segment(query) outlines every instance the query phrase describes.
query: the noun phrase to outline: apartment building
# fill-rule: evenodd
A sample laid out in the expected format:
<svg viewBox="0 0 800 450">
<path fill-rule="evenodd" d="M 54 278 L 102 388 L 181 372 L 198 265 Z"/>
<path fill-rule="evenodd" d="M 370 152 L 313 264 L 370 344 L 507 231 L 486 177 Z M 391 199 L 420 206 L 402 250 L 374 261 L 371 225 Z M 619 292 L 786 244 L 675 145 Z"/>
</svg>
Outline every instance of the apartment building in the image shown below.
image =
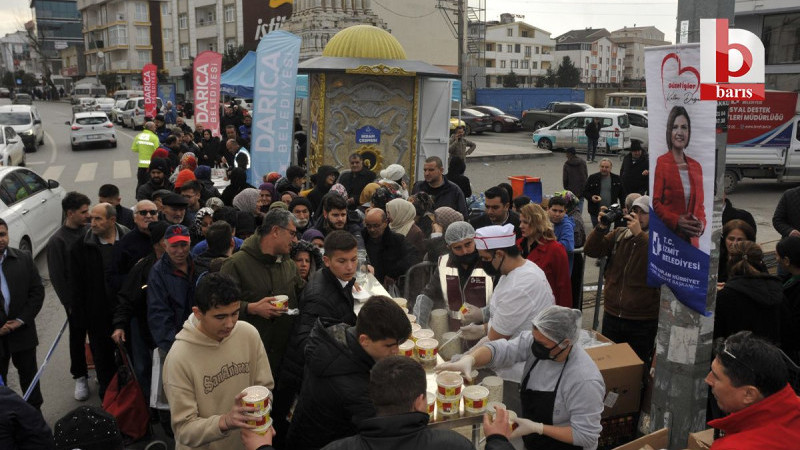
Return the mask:
<svg viewBox="0 0 800 450">
<path fill-rule="evenodd" d="M 9 33 L 0 39 L 0 73 L 4 73 L 8 71 L 13 72 L 18 70 L 22 70 L 28 73 L 36 73 L 35 61 L 37 61 L 35 53 L 31 48 L 26 32 L 22 31 L 18 31 L 13 33 Z"/>
<path fill-rule="evenodd" d="M 553 67 L 554 59 L 555 40 L 550 37 L 550 32 L 520 21 L 516 21 L 512 14 L 503 14 L 499 23 L 487 22 L 485 44 L 485 53 L 486 87 L 503 87 L 503 77 L 513 72 L 518 76 L 518 87 L 533 87 L 537 85 L 537 80 L 545 75 L 548 68 Z"/>
<path fill-rule="evenodd" d="M 664 40 L 664 33 L 652 26 L 637 27 L 626 27 L 614 31 L 610 33 L 611 40 L 620 46 L 625 48 L 625 52 L 623 61 L 622 80 L 643 80 L 645 76 L 645 67 L 644 48 L 652 46 L 668 45 L 670 42 Z"/>
<path fill-rule="evenodd" d="M 39 41 L 42 55 L 52 74 L 59 75 L 61 68 L 61 59 L 59 51 L 72 46 L 81 46 L 83 42 L 81 26 L 81 16 L 77 8 L 76 0 L 30 0 L 30 6 L 32 11 L 34 27 L 33 33 Z"/>
<path fill-rule="evenodd" d="M 242 0 L 170 0 L 168 4 L 170 9 L 166 12 L 171 22 L 165 25 L 165 41 L 170 43 L 169 55 L 165 55 L 165 62 L 170 68 L 170 74 L 181 71 L 183 67 L 189 67 L 191 63 L 191 58 L 202 52 L 207 50 L 224 53 L 226 48 L 234 48 L 244 44 L 245 40 L 244 31 L 244 18 L 242 4 Z"/>
<path fill-rule="evenodd" d="M 581 83 L 603 86 L 617 85 L 622 81 L 625 55 L 625 49 L 610 39 L 610 33 L 605 29 L 596 29 L 588 28 L 581 30 L 572 30 L 557 37 L 554 55 L 554 69 L 559 66 L 565 56 L 569 56 L 574 65 L 581 70 Z"/>
</svg>

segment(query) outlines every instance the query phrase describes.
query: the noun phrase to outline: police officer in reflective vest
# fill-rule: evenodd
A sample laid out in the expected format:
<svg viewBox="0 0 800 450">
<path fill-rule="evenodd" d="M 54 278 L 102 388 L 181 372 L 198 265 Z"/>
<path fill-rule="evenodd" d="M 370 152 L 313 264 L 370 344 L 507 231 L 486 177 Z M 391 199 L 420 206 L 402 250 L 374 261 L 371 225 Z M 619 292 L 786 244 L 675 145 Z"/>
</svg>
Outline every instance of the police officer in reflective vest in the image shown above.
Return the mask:
<svg viewBox="0 0 800 450">
<path fill-rule="evenodd" d="M 155 132 L 156 127 L 154 122 L 145 122 L 142 132 L 135 137 L 131 148 L 132 151 L 138 154 L 137 187 L 148 182 L 149 178 L 149 167 L 152 155 L 160 145 L 159 139 Z"/>
</svg>

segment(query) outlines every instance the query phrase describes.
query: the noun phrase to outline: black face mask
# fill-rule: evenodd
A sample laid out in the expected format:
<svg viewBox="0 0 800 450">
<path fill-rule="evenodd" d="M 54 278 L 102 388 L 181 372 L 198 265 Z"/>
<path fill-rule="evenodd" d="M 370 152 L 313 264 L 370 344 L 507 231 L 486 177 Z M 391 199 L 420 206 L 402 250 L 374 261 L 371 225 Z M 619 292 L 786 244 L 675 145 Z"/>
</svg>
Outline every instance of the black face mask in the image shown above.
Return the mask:
<svg viewBox="0 0 800 450">
<path fill-rule="evenodd" d="M 494 277 L 502 274 L 499 268 L 495 268 L 493 264 L 494 256 L 493 256 L 492 260 L 486 261 L 481 261 L 483 270 L 490 276 Z M 501 267 L 504 261 L 504 256 L 501 261 L 500 265 Z"/>
<path fill-rule="evenodd" d="M 470 266 L 474 265 L 476 261 L 477 261 L 479 257 L 479 253 L 477 251 L 464 255 L 453 255 L 454 260 L 459 264 Z"/>
<path fill-rule="evenodd" d="M 548 348 L 539 342 L 534 340 L 531 345 L 531 350 L 533 354 L 536 358 L 541 360 L 554 359 L 558 357 L 565 349 L 561 349 L 557 354 L 551 357 L 550 352 L 557 347 L 560 343 L 550 348 Z"/>
</svg>

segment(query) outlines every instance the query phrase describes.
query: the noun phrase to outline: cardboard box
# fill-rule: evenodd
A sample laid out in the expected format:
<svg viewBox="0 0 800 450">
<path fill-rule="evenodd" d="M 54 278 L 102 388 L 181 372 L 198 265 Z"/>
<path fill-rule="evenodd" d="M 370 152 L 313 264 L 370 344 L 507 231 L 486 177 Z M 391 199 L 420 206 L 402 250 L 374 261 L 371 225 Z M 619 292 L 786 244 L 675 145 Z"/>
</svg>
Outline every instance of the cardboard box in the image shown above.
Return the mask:
<svg viewBox="0 0 800 450">
<path fill-rule="evenodd" d="M 688 450 L 709 450 L 714 440 L 714 428 L 706 429 L 706 430 L 689 434 L 687 446 Z"/>
<path fill-rule="evenodd" d="M 586 349 L 587 354 L 592 358 L 597 365 L 603 377 L 606 389 L 606 395 L 604 399 L 605 408 L 602 416 L 603 418 L 639 412 L 643 370 L 643 363 L 627 343 L 596 347 Z M 599 333 L 597 333 L 598 340 L 607 339 Z"/>
<path fill-rule="evenodd" d="M 664 428 L 653 433 L 647 435 L 623 445 L 617 447 L 613 450 L 640 450 L 648 446 L 653 449 L 661 449 L 668 448 L 669 440 L 669 433 L 667 428 Z"/>
</svg>

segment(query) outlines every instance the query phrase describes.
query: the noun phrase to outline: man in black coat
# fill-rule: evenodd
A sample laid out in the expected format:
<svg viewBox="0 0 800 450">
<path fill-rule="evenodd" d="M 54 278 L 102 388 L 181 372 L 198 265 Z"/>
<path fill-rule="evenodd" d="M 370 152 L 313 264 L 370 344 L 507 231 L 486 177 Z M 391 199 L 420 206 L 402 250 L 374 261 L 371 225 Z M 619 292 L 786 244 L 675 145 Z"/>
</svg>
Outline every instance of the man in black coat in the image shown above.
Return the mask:
<svg viewBox="0 0 800 450">
<path fill-rule="evenodd" d="M 36 349 L 38 342 L 35 319 L 42 307 L 44 299 L 44 288 L 37 268 L 30 253 L 9 247 L 9 231 L 6 221 L 0 218 L 0 299 L 2 303 L 0 310 L 0 360 L 0 378 L 7 379 L 9 362 L 13 362 L 19 374 L 20 387 L 25 393 L 37 373 Z M 28 399 L 28 403 L 39 409 L 43 402 L 39 383 L 37 384 Z"/>
<path fill-rule="evenodd" d="M 465 217 L 469 217 L 464 195 L 460 188 L 445 177 L 442 160 L 439 157 L 433 156 L 426 159 L 423 167 L 424 173 L 424 179 L 415 183 L 412 190 L 412 195 L 421 191 L 429 194 L 434 200 L 434 209 L 445 206 L 449 207 L 461 213 Z"/>
<path fill-rule="evenodd" d="M 134 228 L 119 240 L 119 244 L 114 246 L 111 269 L 112 285 L 115 291 L 121 287 L 127 275 L 135 264 L 142 258 L 151 252 L 150 243 L 150 233 L 148 228 L 149 224 L 158 221 L 158 210 L 156 204 L 149 200 L 141 200 L 134 207 Z"/>
<path fill-rule="evenodd" d="M 365 186 L 376 179 L 376 174 L 371 170 L 364 167 L 363 160 L 360 154 L 354 153 L 349 156 L 350 171 L 341 174 L 338 182 L 344 186 L 347 192 L 348 196 L 347 202 L 350 209 L 354 209 L 358 206 L 361 193 Z"/>
<path fill-rule="evenodd" d="M 600 131 L 601 127 L 599 118 L 594 118 L 589 121 L 585 128 L 585 134 L 587 137 L 587 162 L 594 162 L 600 135 Z"/>
<path fill-rule="evenodd" d="M 356 434 L 358 423 L 375 415 L 375 409 L 368 395 L 370 371 L 376 362 L 398 353 L 398 346 L 407 339 L 411 332 L 411 327 L 402 309 L 390 299 L 383 297 L 372 297 L 361 307 L 355 328 L 342 323 L 317 321 L 309 337 L 305 352 L 307 364 L 302 388 L 287 436 L 287 447 L 296 450 L 316 450 L 335 440 Z"/>
<path fill-rule="evenodd" d="M 583 191 L 583 195 L 588 201 L 588 210 L 592 223 L 593 227 L 597 225 L 598 221 L 597 217 L 602 206 L 608 207 L 615 203 L 624 204 L 624 200 L 622 184 L 620 176 L 611 172 L 612 162 L 607 158 L 603 158 L 600 162 L 598 172 L 589 176 L 585 187 Z"/>
<path fill-rule="evenodd" d="M 134 219 L 132 210 L 129 208 L 121 205 L 121 198 L 119 188 L 113 184 L 105 184 L 100 187 L 98 194 L 98 203 L 106 202 L 112 204 L 117 211 L 118 223 L 130 229 L 134 228 Z"/>
<path fill-rule="evenodd" d="M 623 158 L 620 175 L 623 186 L 623 198 L 632 193 L 638 193 L 644 195 L 648 192 L 649 186 L 649 156 L 643 151 L 639 141 L 633 141 L 631 146 L 630 153 Z"/>
<path fill-rule="evenodd" d="M 378 208 L 368 210 L 365 219 L 365 228 L 362 233 L 370 265 L 373 267 L 376 279 L 385 286 L 394 284 L 411 266 L 409 255 L 409 250 L 414 251 L 406 245 L 405 237 L 388 229 L 388 222 L 386 212 Z"/>
</svg>

